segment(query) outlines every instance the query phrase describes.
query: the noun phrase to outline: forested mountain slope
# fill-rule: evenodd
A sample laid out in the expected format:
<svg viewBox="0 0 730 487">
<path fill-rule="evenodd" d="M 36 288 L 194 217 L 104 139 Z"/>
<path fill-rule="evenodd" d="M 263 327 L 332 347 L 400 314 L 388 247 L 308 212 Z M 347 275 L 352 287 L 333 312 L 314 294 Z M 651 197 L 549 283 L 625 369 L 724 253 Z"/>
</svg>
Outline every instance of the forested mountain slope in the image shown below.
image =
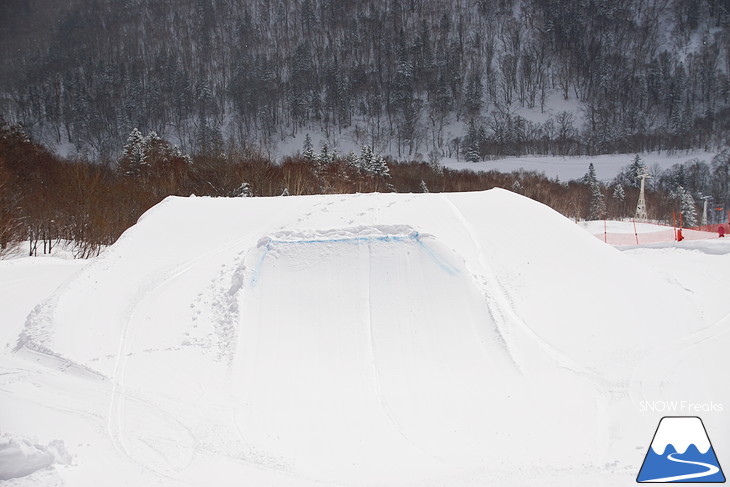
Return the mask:
<svg viewBox="0 0 730 487">
<path fill-rule="evenodd" d="M 400 158 L 451 157 L 474 160 L 490 156 L 526 153 L 576 154 L 700 147 L 724 143 L 727 133 L 730 0 L 259 0 L 73 0 L 60 6 L 46 0 L 10 1 L 0 6 L 0 111 L 8 120 L 24 122 L 39 141 L 84 153 L 116 157 L 131 130 L 154 131 L 192 153 L 214 153 L 229 147 L 258 147 L 271 153 L 288 138 L 310 131 L 335 146 L 342 139 L 357 145 L 366 143 Z"/>
</svg>

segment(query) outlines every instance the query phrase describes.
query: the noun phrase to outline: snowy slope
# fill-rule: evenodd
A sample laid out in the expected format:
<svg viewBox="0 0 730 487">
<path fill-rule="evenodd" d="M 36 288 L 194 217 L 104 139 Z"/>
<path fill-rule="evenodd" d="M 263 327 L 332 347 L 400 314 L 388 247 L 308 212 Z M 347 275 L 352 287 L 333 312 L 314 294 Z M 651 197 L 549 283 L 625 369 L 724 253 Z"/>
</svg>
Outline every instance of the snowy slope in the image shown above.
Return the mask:
<svg viewBox="0 0 730 487">
<path fill-rule="evenodd" d="M 40 445 L 62 439 L 76 461 L 54 473 L 70 485 L 93 485 L 101 468 L 118 472 L 107 484 L 218 485 L 315 485 L 323 482 L 338 485 L 522 485 L 526 478 L 536 485 L 614 485 L 618 479 L 632 479 L 642 459 L 637 447 L 648 442 L 657 418 L 638 413 L 638 402 L 667 384 L 646 358 L 717 326 L 705 319 L 699 302 L 672 278 L 601 242 L 549 208 L 503 190 L 478 193 L 405 195 L 385 194 L 233 199 L 169 198 L 150 211 L 113 246 L 31 312 L 12 353 L 9 349 L 0 362 L 9 374 L 0 376 L 4 433 L 32 438 Z M 694 391 L 710 397 L 714 382 L 692 386 Z M 689 373 L 704 373 L 706 364 L 692 364 Z"/>
<path fill-rule="evenodd" d="M 509 157 L 494 160 L 475 163 L 446 159 L 442 162 L 445 167 L 458 170 L 486 171 L 495 170 L 502 172 L 509 172 L 523 170 L 542 173 L 551 178 L 558 178 L 562 181 L 576 180 L 585 176 L 588 171 L 589 164 L 594 164 L 597 176 L 600 181 L 608 184 L 618 175 L 620 171 L 632 163 L 636 154 L 612 154 L 608 155 L 564 157 L 554 156 L 531 156 Z M 674 164 L 682 164 L 693 159 L 697 159 L 709 163 L 717 153 L 702 151 L 690 151 L 677 153 L 645 153 L 640 155 L 647 168 L 657 167 L 663 170 L 671 168 Z"/>
</svg>

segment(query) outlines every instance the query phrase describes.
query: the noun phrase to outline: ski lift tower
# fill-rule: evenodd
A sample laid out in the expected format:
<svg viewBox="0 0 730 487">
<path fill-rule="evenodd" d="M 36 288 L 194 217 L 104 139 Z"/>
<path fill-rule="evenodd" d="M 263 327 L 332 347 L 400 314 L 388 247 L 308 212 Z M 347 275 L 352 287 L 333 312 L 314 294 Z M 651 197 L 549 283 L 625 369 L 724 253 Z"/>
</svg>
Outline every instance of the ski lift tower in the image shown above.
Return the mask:
<svg viewBox="0 0 730 487">
<path fill-rule="evenodd" d="M 645 180 L 652 177 L 647 173 L 644 169 L 641 174 L 637 175 L 641 178 L 640 191 L 638 203 L 636 209 L 636 219 L 641 220 L 648 220 L 648 217 L 646 209 L 645 192 Z"/>
<path fill-rule="evenodd" d="M 712 196 L 706 196 L 702 198 L 704 200 L 703 211 L 701 222 L 701 226 L 706 226 L 708 223 L 708 203 L 712 198 Z"/>
</svg>

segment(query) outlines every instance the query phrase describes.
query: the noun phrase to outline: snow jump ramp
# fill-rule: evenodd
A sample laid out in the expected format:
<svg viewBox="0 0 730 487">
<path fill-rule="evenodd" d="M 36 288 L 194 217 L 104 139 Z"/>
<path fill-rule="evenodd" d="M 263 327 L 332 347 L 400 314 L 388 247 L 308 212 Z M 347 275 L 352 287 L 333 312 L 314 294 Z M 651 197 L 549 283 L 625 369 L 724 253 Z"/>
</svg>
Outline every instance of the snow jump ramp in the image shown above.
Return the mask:
<svg viewBox="0 0 730 487">
<path fill-rule="evenodd" d="M 693 316 L 685 295 L 652 272 L 637 274 L 635 262 L 591 236 L 549 208 L 504 190 L 477 193 L 410 195 L 385 194 L 233 199 L 169 198 L 145 214 L 119 241 L 30 315 L 17 348 L 48 354 L 104 377 L 106 434 L 122 460 L 141 467 L 164 486 L 196 482 L 213 468 L 226 473 L 215 485 L 237 484 L 246 479 L 258 485 L 308 485 L 323 482 L 345 485 L 481 485 L 486 481 L 563 478 L 578 465 L 600 465 L 617 458 L 631 462 L 633 451 L 616 431 L 629 402 L 634 372 L 651 349 L 684 336 Z M 673 309 L 646 305 L 646 290 L 676 304 Z M 659 335 L 645 323 L 661 323 L 664 332 Z"/>
<path fill-rule="evenodd" d="M 466 269 L 431 236 L 423 235 L 406 226 L 375 226 L 344 229 L 328 232 L 275 234 L 260 241 L 258 249 L 247 257 L 240 311 L 241 317 L 234 370 L 236 399 L 241 406 L 236 421 L 241 435 L 265 449 L 315 471 L 359 468 L 372 472 L 401 470 L 406 463 L 470 462 L 479 444 L 500 428 L 495 417 L 474 421 L 486 412 L 496 413 L 496 404 L 508 405 L 510 393 L 519 396 L 518 375 L 483 297 L 468 277 Z"/>
</svg>

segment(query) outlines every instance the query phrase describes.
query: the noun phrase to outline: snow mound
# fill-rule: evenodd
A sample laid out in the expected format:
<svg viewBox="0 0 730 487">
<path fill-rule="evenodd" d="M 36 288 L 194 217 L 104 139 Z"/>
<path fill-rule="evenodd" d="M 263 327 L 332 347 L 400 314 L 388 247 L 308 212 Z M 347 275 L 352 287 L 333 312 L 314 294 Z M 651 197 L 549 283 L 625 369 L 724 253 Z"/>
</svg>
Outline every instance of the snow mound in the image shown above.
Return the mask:
<svg viewBox="0 0 730 487">
<path fill-rule="evenodd" d="M 83 381 L 90 370 L 109 379 L 107 433 L 119 455 L 166 479 L 191 480 L 205 468 L 205 458 L 228 459 L 231 478 L 260 478 L 245 465 L 289 476 L 283 485 L 297 485 L 312 481 L 385 485 L 466 484 L 509 478 L 527 465 L 554 465 L 557 470 L 604 463 L 618 429 L 627 427 L 617 413 L 650 382 L 661 380 L 644 374 L 640 385 L 631 380 L 650 352 L 698 329 L 697 313 L 686 294 L 652 269 L 602 243 L 548 207 L 501 189 L 484 192 L 453 194 L 383 194 L 241 199 L 169 198 L 148 212 L 110 248 L 27 317 L 22 348 L 58 358 Z"/>
<path fill-rule="evenodd" d="M 0 480 L 6 480 L 28 476 L 35 472 L 49 467 L 54 464 L 71 464 L 71 459 L 62 441 L 56 439 L 47 445 L 35 444 L 23 439 L 9 438 L 0 439 Z"/>
</svg>

